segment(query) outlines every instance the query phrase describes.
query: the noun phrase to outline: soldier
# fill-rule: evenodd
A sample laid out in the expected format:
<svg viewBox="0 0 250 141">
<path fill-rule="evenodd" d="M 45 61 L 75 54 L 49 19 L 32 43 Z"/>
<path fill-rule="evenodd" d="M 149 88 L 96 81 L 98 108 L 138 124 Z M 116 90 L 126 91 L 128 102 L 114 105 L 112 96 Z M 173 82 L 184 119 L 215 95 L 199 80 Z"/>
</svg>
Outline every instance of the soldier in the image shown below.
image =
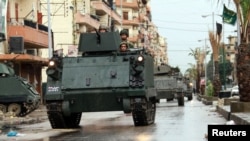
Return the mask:
<svg viewBox="0 0 250 141">
<path fill-rule="evenodd" d="M 120 52 L 124 52 L 128 51 L 128 46 L 127 42 L 121 42 L 119 47 L 120 51 Z"/>
<path fill-rule="evenodd" d="M 128 37 L 129 37 L 127 30 L 124 30 L 124 29 L 120 31 L 120 35 L 122 42 L 127 42 L 127 43 L 129 47 L 130 48 L 134 48 L 134 45 L 128 41 Z"/>
</svg>

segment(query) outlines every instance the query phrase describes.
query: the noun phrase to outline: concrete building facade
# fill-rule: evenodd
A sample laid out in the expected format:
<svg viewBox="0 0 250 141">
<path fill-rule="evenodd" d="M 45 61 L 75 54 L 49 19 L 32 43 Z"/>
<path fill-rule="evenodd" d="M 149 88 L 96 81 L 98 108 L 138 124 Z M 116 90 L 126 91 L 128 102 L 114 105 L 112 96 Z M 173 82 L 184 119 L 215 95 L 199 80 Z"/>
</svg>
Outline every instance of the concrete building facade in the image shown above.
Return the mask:
<svg viewBox="0 0 250 141">
<path fill-rule="evenodd" d="M 65 57 L 66 55 L 77 56 L 77 49 L 80 33 L 88 32 L 92 32 L 102 24 L 108 26 L 110 31 L 120 31 L 123 29 L 127 29 L 129 33 L 129 41 L 133 43 L 136 48 L 145 48 L 148 52 L 154 56 L 156 65 L 168 64 L 167 53 L 167 46 L 166 39 L 160 36 L 158 32 L 157 27 L 153 24 L 150 6 L 150 0 L 62 0 L 50 0 L 49 6 L 46 0 L 8 0 L 6 16 L 7 22 L 7 39 L 6 44 L 1 51 L 0 61 L 13 60 L 14 57 L 15 68 L 17 74 L 27 79 L 34 84 L 39 92 L 42 93 L 42 82 L 46 82 L 46 76 L 45 72 L 49 57 L 48 49 L 50 44 L 48 38 L 48 28 L 51 28 L 52 37 L 50 37 L 53 50 L 61 51 Z M 20 52 L 8 50 L 11 50 L 8 41 L 17 36 L 22 38 L 24 46 Z M 48 18 L 48 17 L 50 17 L 50 24 Z"/>
</svg>

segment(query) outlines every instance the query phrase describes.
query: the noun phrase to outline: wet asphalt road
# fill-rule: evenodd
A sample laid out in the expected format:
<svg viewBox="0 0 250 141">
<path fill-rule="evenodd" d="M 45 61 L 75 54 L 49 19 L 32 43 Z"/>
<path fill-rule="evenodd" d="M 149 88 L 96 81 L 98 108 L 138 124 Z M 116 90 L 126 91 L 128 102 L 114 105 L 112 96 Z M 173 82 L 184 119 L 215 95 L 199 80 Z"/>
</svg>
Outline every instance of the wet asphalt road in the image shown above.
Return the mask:
<svg viewBox="0 0 250 141">
<path fill-rule="evenodd" d="M 83 118 L 81 122 L 81 128 L 78 132 L 59 137 L 51 138 L 52 141 L 91 141 L 167 141 L 181 141 L 185 140 L 192 141 L 199 141 L 206 140 L 205 135 L 207 132 L 207 124 L 225 124 L 226 120 L 215 111 L 215 106 L 210 106 L 202 104 L 200 101 L 197 101 L 195 96 L 194 100 L 190 101 L 185 100 L 185 107 L 179 107 L 176 100 L 167 103 L 163 99 L 157 106 L 157 110 L 155 124 L 148 126 L 138 127 L 134 127 L 133 122 L 131 115 L 125 115 L 121 112 L 91 113 L 86 114 L 88 115 L 83 115 Z"/>
<path fill-rule="evenodd" d="M 185 140 L 192 141 L 198 141 L 207 140 L 204 135 L 207 134 L 207 124 L 225 124 L 227 121 L 220 115 L 215 111 L 215 105 L 205 105 L 194 97 L 194 99 L 190 101 L 185 100 L 185 106 L 179 107 L 176 100 L 168 102 L 164 100 L 157 104 L 157 110 L 155 124 L 148 126 L 136 127 L 134 126 L 131 114 L 125 114 L 121 111 L 115 112 L 105 112 L 87 113 L 83 113 L 82 118 L 80 125 L 80 128 L 75 130 L 66 129 L 57 130 L 59 129 L 51 129 L 49 122 L 47 121 L 41 123 L 29 125 L 22 125 L 18 126 L 19 130 L 17 131 L 25 135 L 21 137 L 8 137 L 0 138 L 1 141 L 13 140 L 14 139 L 21 141 L 26 141 L 30 140 L 37 141 L 167 141 L 181 141 Z"/>
</svg>

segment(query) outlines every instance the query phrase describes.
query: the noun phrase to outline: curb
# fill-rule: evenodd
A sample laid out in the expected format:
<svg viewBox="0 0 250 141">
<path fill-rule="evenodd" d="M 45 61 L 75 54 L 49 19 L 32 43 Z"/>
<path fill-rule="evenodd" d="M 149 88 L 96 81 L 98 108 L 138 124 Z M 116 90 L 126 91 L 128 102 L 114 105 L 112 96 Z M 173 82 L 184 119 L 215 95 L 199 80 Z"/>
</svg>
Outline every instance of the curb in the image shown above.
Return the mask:
<svg viewBox="0 0 250 141">
<path fill-rule="evenodd" d="M 230 119 L 230 114 L 231 114 L 228 109 L 231 107 L 223 106 L 224 107 L 220 106 L 217 105 L 216 108 L 217 112 L 222 115 L 225 119 L 229 121 Z"/>
<path fill-rule="evenodd" d="M 246 112 L 232 113 L 230 111 L 230 106 L 216 106 L 216 108 L 217 112 L 223 116 L 223 117 L 229 121 L 230 120 L 232 120 L 236 123 L 234 124 L 241 125 L 250 125 L 250 112 Z"/>
</svg>

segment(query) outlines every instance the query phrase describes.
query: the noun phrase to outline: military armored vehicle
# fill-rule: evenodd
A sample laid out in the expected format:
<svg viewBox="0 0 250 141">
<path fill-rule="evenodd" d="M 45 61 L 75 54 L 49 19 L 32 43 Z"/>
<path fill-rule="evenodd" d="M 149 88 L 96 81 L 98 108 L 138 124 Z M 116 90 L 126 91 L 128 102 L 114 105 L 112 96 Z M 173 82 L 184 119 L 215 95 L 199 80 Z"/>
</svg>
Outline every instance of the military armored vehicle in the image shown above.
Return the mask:
<svg viewBox="0 0 250 141">
<path fill-rule="evenodd" d="M 183 77 L 183 82 L 182 80 L 183 84 L 184 92 L 184 96 L 187 97 L 188 101 L 189 101 L 193 99 L 193 87 L 192 83 L 189 78 L 185 77 Z"/>
<path fill-rule="evenodd" d="M 122 111 L 125 113 L 132 113 L 134 126 L 143 126 L 153 124 L 155 121 L 156 107 L 156 92 L 154 86 L 154 77 L 153 58 L 143 49 L 128 50 L 127 52 L 119 52 L 119 45 L 121 40 L 118 32 L 111 32 L 99 33 L 97 30 L 96 33 L 83 33 L 80 35 L 80 39 L 78 47 L 79 55 L 77 57 L 61 56 L 54 55 L 49 62 L 48 70 L 46 70 L 47 76 L 47 91 L 45 96 L 48 118 L 53 129 L 62 128 L 77 128 L 80 122 L 82 113 L 87 112 L 110 111 Z"/>
<path fill-rule="evenodd" d="M 180 106 L 184 106 L 184 97 L 187 96 L 189 101 L 190 99 L 189 91 L 187 91 L 187 87 L 183 80 L 183 77 L 177 72 L 173 72 L 170 66 L 166 64 L 163 65 L 155 66 L 154 69 L 154 80 L 155 86 L 157 93 L 157 101 L 160 102 L 160 99 L 166 99 L 166 101 L 171 101 L 175 99 L 177 99 L 179 107 Z M 192 92 L 191 95 L 192 97 Z"/>
<path fill-rule="evenodd" d="M 24 116 L 28 114 L 39 107 L 40 103 L 40 96 L 39 94 L 29 82 L 25 79 L 16 75 L 12 67 L 5 63 L 0 63 L 0 110 L 4 113 L 8 112 L 12 112 L 16 116 Z"/>
</svg>

